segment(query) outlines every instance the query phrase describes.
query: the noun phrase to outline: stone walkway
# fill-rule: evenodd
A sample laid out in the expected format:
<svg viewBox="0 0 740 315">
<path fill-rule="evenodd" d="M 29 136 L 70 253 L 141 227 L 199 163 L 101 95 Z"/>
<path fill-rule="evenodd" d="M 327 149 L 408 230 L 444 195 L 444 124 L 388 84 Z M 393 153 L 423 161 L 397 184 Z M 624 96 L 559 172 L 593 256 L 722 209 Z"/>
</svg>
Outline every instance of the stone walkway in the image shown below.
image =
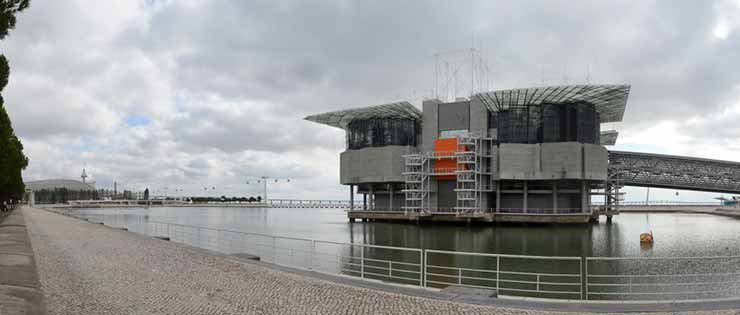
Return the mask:
<svg viewBox="0 0 740 315">
<path fill-rule="evenodd" d="M 429 299 L 349 286 L 233 260 L 173 243 L 90 223 L 32 208 L 23 208 L 28 227 L 49 314 L 556 314 L 551 312 L 473 305 Z M 690 314 L 737 314 L 729 311 L 694 312 Z"/>
</svg>

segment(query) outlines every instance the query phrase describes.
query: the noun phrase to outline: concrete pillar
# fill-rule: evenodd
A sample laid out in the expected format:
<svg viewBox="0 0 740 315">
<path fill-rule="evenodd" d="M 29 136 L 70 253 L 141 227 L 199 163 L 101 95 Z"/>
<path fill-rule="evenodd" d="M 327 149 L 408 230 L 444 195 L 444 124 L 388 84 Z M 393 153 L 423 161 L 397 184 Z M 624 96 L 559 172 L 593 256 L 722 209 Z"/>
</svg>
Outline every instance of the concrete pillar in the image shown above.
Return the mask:
<svg viewBox="0 0 740 315">
<path fill-rule="evenodd" d="M 389 196 L 389 209 L 387 210 L 394 210 L 393 205 L 393 184 L 388 184 Z"/>
<path fill-rule="evenodd" d="M 553 207 L 553 212 L 554 214 L 557 213 L 558 209 L 558 197 L 557 188 L 558 190 L 557 184 L 558 183 L 554 182 L 552 184 L 552 189 Z"/>
<path fill-rule="evenodd" d="M 495 207 L 496 209 L 496 213 L 499 213 L 500 211 L 501 197 L 501 181 L 499 180 L 497 181 L 496 182 L 496 203 Z"/>
<path fill-rule="evenodd" d="M 582 181 L 581 189 L 582 205 L 582 212 L 585 213 L 589 213 L 590 207 L 590 196 L 588 193 L 586 186 L 587 185 L 586 181 Z"/>
<path fill-rule="evenodd" d="M 363 195 L 363 211 L 367 211 L 367 195 L 365 192 Z"/>
<path fill-rule="evenodd" d="M 350 190 L 350 211 L 354 211 L 354 185 L 349 184 Z"/>
<path fill-rule="evenodd" d="M 528 182 L 525 180 L 523 183 L 523 211 L 524 213 L 528 213 L 527 208 L 528 210 Z"/>
</svg>

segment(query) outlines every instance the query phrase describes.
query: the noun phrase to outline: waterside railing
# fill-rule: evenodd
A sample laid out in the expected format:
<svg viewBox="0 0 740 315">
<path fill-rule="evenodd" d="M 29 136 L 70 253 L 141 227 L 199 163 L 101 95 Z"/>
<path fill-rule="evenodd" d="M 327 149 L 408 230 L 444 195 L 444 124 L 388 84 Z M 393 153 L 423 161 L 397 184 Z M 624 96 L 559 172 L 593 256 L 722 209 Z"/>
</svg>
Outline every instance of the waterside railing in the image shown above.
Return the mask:
<svg viewBox="0 0 740 315">
<path fill-rule="evenodd" d="M 245 232 L 235 230 L 170 223 L 144 218 L 140 220 L 123 220 L 117 215 L 91 214 L 53 208 L 51 211 L 118 228 L 125 228 L 132 232 L 158 237 L 166 237 L 171 241 L 228 254 L 251 254 L 266 262 L 299 269 L 330 274 L 426 288 L 442 289 L 453 286 L 495 290 L 499 296 L 505 296 L 586 301 L 686 301 L 715 299 L 740 298 L 740 256 L 704 257 L 576 257 L 510 255 L 412 248 L 337 242 Z"/>
</svg>

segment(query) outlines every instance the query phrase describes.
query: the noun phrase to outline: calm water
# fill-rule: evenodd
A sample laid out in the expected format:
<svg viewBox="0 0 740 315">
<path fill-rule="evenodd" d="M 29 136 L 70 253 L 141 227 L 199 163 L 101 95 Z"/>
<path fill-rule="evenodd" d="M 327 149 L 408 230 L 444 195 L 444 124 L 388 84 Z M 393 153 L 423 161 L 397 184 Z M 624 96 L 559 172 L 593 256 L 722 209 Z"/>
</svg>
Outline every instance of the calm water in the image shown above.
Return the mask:
<svg viewBox="0 0 740 315">
<path fill-rule="evenodd" d="M 740 255 L 740 220 L 726 217 L 699 214 L 661 213 L 657 214 L 623 213 L 615 217 L 611 226 L 604 223 L 577 226 L 557 225 L 497 225 L 493 226 L 437 225 L 421 225 L 394 223 L 349 223 L 343 210 L 333 209 L 177 208 L 76 210 L 80 213 L 113 215 L 120 220 L 140 220 L 144 218 L 164 222 L 221 228 L 256 233 L 342 242 L 357 242 L 366 244 L 506 254 L 556 256 L 638 257 L 646 256 L 663 257 L 725 256 Z M 648 249 L 639 247 L 639 234 L 652 229 L 655 237 L 654 247 Z"/>
</svg>

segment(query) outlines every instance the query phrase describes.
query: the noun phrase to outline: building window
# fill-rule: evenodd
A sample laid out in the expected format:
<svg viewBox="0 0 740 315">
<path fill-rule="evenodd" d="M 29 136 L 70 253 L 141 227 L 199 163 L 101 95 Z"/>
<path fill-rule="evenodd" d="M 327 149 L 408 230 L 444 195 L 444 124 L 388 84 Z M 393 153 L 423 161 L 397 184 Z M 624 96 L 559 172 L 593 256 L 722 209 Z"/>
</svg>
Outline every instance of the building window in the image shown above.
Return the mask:
<svg viewBox="0 0 740 315">
<path fill-rule="evenodd" d="M 348 124 L 346 136 L 347 144 L 347 149 L 359 149 L 367 147 L 380 147 L 393 145 L 406 146 L 416 146 L 417 142 L 417 136 L 420 132 L 420 128 L 419 123 L 413 120 L 393 119 L 366 119 L 353 121 Z"/>
</svg>

